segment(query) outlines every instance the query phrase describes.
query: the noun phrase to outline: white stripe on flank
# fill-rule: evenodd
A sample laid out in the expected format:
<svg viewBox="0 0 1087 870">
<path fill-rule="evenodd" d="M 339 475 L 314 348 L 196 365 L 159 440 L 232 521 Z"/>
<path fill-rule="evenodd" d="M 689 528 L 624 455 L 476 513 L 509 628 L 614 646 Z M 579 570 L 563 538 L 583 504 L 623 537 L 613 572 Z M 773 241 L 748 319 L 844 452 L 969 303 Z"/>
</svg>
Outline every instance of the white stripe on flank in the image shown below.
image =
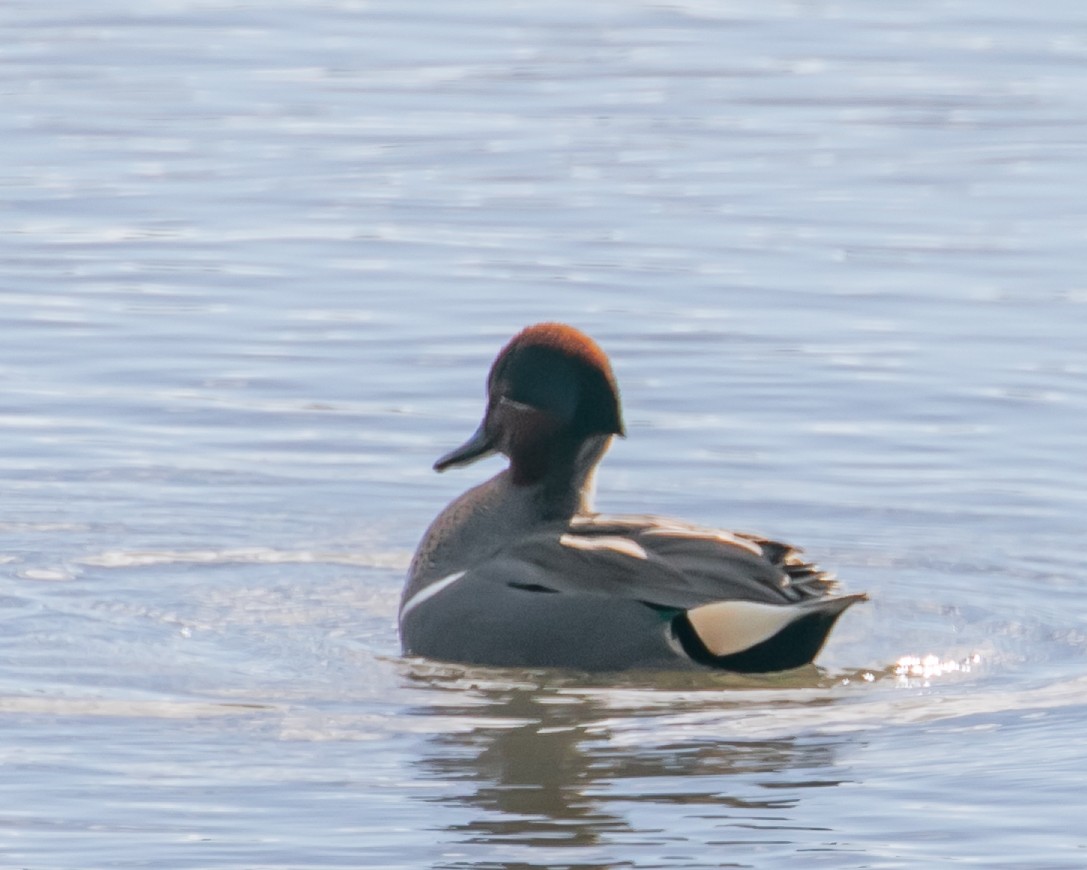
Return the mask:
<svg viewBox="0 0 1087 870">
<path fill-rule="evenodd" d="M 562 535 L 559 540 L 562 545 L 571 548 L 591 551 L 596 550 L 608 550 L 626 555 L 635 558 L 644 560 L 648 558 L 646 551 L 637 543 L 631 539 L 619 536 L 580 536 L 567 533 Z"/>
<path fill-rule="evenodd" d="M 810 612 L 810 608 L 793 605 L 775 605 L 744 601 L 726 601 L 703 605 L 689 610 L 687 614 L 698 636 L 709 651 L 717 656 L 730 655 L 752 647 L 771 638 L 795 620 Z"/>
<path fill-rule="evenodd" d="M 462 570 L 434 582 L 413 595 L 401 608 L 400 615 L 401 621 L 413 609 L 456 582 L 464 576 L 466 572 Z"/>
</svg>

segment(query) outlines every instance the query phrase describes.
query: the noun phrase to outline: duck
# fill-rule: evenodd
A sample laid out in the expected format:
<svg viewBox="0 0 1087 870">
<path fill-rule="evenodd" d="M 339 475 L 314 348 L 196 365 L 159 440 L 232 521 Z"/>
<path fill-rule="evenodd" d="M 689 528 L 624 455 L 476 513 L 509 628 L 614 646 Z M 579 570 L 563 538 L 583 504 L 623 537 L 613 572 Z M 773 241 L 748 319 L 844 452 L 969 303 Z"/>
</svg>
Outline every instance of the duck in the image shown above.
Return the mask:
<svg viewBox="0 0 1087 870">
<path fill-rule="evenodd" d="M 399 632 L 404 656 L 474 666 L 602 672 L 641 670 L 715 670 L 749 674 L 785 671 L 811 664 L 843 611 L 868 598 L 865 593 L 837 594 L 837 579 L 804 558 L 798 548 L 755 534 L 721 530 L 654 515 L 610 515 L 592 510 L 597 467 L 616 436 L 625 436 L 619 391 L 609 358 L 592 338 L 571 325 L 545 321 L 520 330 L 499 352 L 488 373 L 486 413 L 473 435 L 433 464 L 436 472 L 459 468 L 496 453 L 508 458 L 508 466 L 452 501 L 428 526 L 411 561 L 399 604 Z"/>
</svg>

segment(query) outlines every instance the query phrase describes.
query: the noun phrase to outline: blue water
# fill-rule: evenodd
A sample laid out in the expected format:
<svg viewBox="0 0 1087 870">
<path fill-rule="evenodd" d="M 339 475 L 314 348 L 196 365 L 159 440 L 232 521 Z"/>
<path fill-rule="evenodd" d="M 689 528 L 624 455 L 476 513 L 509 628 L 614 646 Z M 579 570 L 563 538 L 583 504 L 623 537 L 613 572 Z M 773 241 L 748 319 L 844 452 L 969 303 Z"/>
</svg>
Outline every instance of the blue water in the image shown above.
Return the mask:
<svg viewBox="0 0 1087 870">
<path fill-rule="evenodd" d="M 0 8 L 0 779 L 0 866 L 17 868 L 934 867 L 1082 868 L 1086 863 L 1083 731 L 1087 728 L 1087 593 L 1083 584 L 1087 409 L 1087 41 L 1082 4 L 1070 2 L 734 3 L 723 0 L 502 2 L 128 0 L 10 0 Z M 429 464 L 475 428 L 490 358 L 516 329 L 540 319 L 564 319 L 593 334 L 614 359 L 630 436 L 615 445 L 599 476 L 601 509 L 665 513 L 792 540 L 872 601 L 847 613 L 815 669 L 771 678 L 638 675 L 612 679 L 454 667 L 400 660 L 394 617 L 404 570 L 420 533 L 442 504 L 498 467 L 495 461 L 437 477 Z"/>
</svg>

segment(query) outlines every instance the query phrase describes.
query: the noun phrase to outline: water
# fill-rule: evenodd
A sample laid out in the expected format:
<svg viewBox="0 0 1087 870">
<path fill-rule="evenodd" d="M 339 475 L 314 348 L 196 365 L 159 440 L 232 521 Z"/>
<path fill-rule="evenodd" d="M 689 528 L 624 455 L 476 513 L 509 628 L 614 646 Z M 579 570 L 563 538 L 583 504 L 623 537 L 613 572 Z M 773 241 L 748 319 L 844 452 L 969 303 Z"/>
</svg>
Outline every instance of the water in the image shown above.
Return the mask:
<svg viewBox="0 0 1087 870">
<path fill-rule="evenodd" d="M 626 867 L 1084 867 L 1083 782 L 1087 697 L 1084 562 L 1087 287 L 1081 258 L 1087 226 L 1087 42 L 1079 2 L 740 3 L 710 1 L 497 3 L 157 0 L 147 3 L 9 0 L 0 11 L 0 422 L 0 571 L 0 865 L 25 868 Z M 600 475 L 601 508 L 665 513 L 794 540 L 873 602 L 846 615 L 815 669 L 769 678 L 572 675 L 462 669 L 399 659 L 394 617 L 403 572 L 421 530 L 446 501 L 497 466 L 433 475 L 429 463 L 475 427 L 490 357 L 518 327 L 550 317 L 586 328 L 614 357 L 630 435 L 615 446 Z"/>
</svg>

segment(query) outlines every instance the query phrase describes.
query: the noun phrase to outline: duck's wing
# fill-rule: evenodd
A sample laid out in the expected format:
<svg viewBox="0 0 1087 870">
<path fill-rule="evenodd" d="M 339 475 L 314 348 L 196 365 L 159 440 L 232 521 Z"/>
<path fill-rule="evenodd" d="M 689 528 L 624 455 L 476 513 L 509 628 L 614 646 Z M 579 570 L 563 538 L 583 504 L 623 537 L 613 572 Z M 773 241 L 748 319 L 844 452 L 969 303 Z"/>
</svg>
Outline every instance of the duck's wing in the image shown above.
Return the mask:
<svg viewBox="0 0 1087 870">
<path fill-rule="evenodd" d="M 674 603 L 686 607 L 726 599 L 734 599 L 775 604 L 793 603 L 825 597 L 838 589 L 835 577 L 804 558 L 798 548 L 760 536 L 707 528 L 649 515 L 618 516 L 589 515 L 575 518 L 558 541 L 561 546 L 587 553 L 636 554 L 649 565 L 634 567 L 634 580 L 663 569 L 668 576 L 667 584 L 683 599 Z M 623 570 L 622 560 L 611 559 L 606 569 Z M 646 571 L 651 564 L 657 571 Z M 631 572 L 627 562 L 628 580 Z"/>
<path fill-rule="evenodd" d="M 758 536 L 708 529 L 653 517 L 580 517 L 558 536 L 538 541 L 517 559 L 523 569 L 535 561 L 540 567 L 540 591 L 568 592 L 567 596 L 592 609 L 592 599 L 635 600 L 667 617 L 671 633 L 688 659 L 701 665 L 743 672 L 783 670 L 810 662 L 820 650 L 837 619 L 850 605 L 866 599 L 864 593 L 834 597 L 835 578 L 802 558 L 796 548 Z"/>
</svg>

